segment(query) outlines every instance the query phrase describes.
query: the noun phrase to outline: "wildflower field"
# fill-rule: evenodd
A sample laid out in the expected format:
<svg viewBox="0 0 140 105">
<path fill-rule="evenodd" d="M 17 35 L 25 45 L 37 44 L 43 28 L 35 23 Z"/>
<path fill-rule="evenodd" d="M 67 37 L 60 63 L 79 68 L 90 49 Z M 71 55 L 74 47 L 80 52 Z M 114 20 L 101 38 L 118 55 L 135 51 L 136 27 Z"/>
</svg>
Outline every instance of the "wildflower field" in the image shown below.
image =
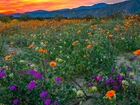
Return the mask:
<svg viewBox="0 0 140 105">
<path fill-rule="evenodd" d="M 58 21 L 53 19 L 35 20 L 20 21 L 15 19 L 7 23 L 0 22 L 0 104 L 3 105 L 140 105 L 140 16 L 136 15 L 137 16 L 126 16 L 121 19 L 105 18 L 98 18 L 86 20 L 87 19 L 62 19 Z"/>
</svg>

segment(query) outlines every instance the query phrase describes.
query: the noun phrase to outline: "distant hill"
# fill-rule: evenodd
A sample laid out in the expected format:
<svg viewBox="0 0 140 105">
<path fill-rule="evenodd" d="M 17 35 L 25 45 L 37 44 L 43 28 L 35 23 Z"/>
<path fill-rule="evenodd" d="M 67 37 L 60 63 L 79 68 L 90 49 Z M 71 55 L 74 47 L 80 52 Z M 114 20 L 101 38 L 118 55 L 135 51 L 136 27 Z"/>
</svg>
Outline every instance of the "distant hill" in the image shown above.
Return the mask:
<svg viewBox="0 0 140 105">
<path fill-rule="evenodd" d="M 75 17 L 83 17 L 87 15 L 92 15 L 97 17 L 110 15 L 117 12 L 124 14 L 133 14 L 140 13 L 140 0 L 128 0 L 126 1 L 113 4 L 100 3 L 90 6 L 81 6 L 76 8 L 70 9 L 64 9 L 52 11 L 39 10 L 30 12 L 23 13 L 26 14 L 30 17 L 41 17 L 45 18 L 50 17 L 54 17 L 55 15 L 59 15 L 65 17 L 70 17 L 68 18 Z M 15 14 L 10 14 L 14 17 L 19 17 L 23 14 L 17 13 Z M 3 16 L 1 13 L 0 16 Z"/>
<path fill-rule="evenodd" d="M 73 8 L 72 10 L 82 10 L 89 9 L 102 8 L 108 6 L 110 4 L 103 3 L 99 3 L 91 6 L 81 6 L 77 8 Z"/>
</svg>

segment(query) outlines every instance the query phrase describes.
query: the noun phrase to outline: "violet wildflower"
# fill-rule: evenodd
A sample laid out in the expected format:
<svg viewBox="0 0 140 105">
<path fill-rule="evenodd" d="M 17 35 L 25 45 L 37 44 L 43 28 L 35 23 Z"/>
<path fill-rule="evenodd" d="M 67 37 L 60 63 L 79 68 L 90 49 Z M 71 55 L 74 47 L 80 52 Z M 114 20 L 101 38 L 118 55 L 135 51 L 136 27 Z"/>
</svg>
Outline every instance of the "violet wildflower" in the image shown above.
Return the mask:
<svg viewBox="0 0 140 105">
<path fill-rule="evenodd" d="M 117 74 L 118 79 L 122 80 L 123 78 L 124 77 L 119 74 Z"/>
<path fill-rule="evenodd" d="M 30 70 L 29 73 L 31 75 L 33 75 L 37 72 L 34 70 Z"/>
<path fill-rule="evenodd" d="M 5 68 L 1 68 L 1 71 L 5 71 L 7 69 Z"/>
<path fill-rule="evenodd" d="M 132 79 L 134 79 L 134 77 L 132 76 L 129 77 Z"/>
<path fill-rule="evenodd" d="M 93 85 L 92 82 L 89 82 L 88 85 L 88 87 L 91 87 Z"/>
<path fill-rule="evenodd" d="M 59 82 L 62 81 L 62 78 L 58 77 L 56 79 L 55 77 L 55 82 Z"/>
<path fill-rule="evenodd" d="M 0 72 L 0 78 L 3 78 L 6 74 L 6 72 Z"/>
<path fill-rule="evenodd" d="M 129 67 L 127 70 L 127 72 L 131 72 L 132 71 Z"/>
<path fill-rule="evenodd" d="M 116 86 L 113 86 L 114 89 L 118 89 L 120 87 Z"/>
<path fill-rule="evenodd" d="M 56 102 L 58 101 L 54 101 L 53 105 L 60 105 Z"/>
<path fill-rule="evenodd" d="M 111 71 L 114 71 L 116 69 L 113 67 L 112 66 Z"/>
<path fill-rule="evenodd" d="M 27 70 L 24 70 L 19 73 L 21 75 L 27 72 Z"/>
<path fill-rule="evenodd" d="M 18 98 L 17 100 L 16 98 L 13 102 L 14 105 L 17 105 L 19 102 Z"/>
<path fill-rule="evenodd" d="M 27 89 L 29 90 L 33 89 L 36 85 L 36 82 L 34 81 L 30 81 L 30 83 L 28 85 Z"/>
<path fill-rule="evenodd" d="M 16 86 L 15 85 L 11 85 L 13 86 L 10 86 L 10 90 L 12 91 L 15 90 Z"/>
<path fill-rule="evenodd" d="M 44 103 L 46 105 L 50 105 L 51 103 L 51 98 L 50 100 L 49 98 L 45 100 Z"/>
<path fill-rule="evenodd" d="M 50 62 L 48 60 L 44 60 L 44 63 Z"/>
<path fill-rule="evenodd" d="M 45 96 L 49 93 L 45 91 L 40 94 L 40 98 L 46 97 Z"/>
<path fill-rule="evenodd" d="M 93 75 L 92 78 L 95 79 L 97 77 Z"/>
<path fill-rule="evenodd" d="M 38 79 L 40 79 L 42 76 L 42 74 L 38 72 L 38 73 L 35 74 L 35 78 Z"/>
</svg>

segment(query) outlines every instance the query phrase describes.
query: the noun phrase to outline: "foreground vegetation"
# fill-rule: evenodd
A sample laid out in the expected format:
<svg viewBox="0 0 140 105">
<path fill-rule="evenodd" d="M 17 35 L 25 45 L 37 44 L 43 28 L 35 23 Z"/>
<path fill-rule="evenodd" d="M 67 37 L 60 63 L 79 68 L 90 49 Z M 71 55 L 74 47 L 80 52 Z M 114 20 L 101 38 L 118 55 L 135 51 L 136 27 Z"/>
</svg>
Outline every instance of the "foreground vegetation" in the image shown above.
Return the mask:
<svg viewBox="0 0 140 105">
<path fill-rule="evenodd" d="M 140 60 L 139 55 L 140 57 L 140 23 L 139 16 L 137 15 L 135 16 L 123 17 L 123 19 L 106 18 L 82 19 L 63 19 L 59 20 L 45 19 L 41 21 L 39 20 L 33 20 L 21 21 L 14 19 L 6 23 L 1 22 L 0 25 L 0 95 L 0 103 L 7 105 L 44 105 L 42 104 L 49 105 L 88 105 L 84 103 L 88 100 L 92 100 L 91 105 L 94 103 L 94 105 L 127 105 L 140 105 L 140 88 L 139 73 L 140 65 L 139 67 Z M 121 58 L 125 57 L 127 63 L 121 63 L 123 59 L 118 60 L 119 56 Z"/>
</svg>

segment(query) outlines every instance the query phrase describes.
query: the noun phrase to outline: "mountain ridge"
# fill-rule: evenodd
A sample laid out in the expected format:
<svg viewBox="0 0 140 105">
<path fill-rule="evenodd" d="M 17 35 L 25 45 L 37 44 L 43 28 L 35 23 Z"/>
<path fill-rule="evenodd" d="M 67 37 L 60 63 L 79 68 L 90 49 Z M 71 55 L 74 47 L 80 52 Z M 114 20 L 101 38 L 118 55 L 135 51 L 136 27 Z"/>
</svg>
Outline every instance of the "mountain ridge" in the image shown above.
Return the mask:
<svg viewBox="0 0 140 105">
<path fill-rule="evenodd" d="M 70 18 L 75 17 L 83 17 L 88 15 L 92 15 L 98 17 L 110 15 L 117 12 L 124 14 L 133 14 L 140 13 L 140 0 L 129 0 L 125 1 L 113 4 L 100 3 L 92 5 L 93 6 L 81 6 L 76 8 L 70 9 L 63 9 L 51 11 L 40 10 L 29 12 L 25 12 L 24 14 L 26 14 L 30 17 L 36 18 L 34 17 L 40 17 L 44 18 L 53 17 L 57 15 L 60 15 L 61 16 Z M 23 15 L 23 14 L 17 13 L 13 14 L 10 14 L 14 17 L 19 17 Z M 2 15 L 1 13 L 0 16 Z"/>
</svg>

